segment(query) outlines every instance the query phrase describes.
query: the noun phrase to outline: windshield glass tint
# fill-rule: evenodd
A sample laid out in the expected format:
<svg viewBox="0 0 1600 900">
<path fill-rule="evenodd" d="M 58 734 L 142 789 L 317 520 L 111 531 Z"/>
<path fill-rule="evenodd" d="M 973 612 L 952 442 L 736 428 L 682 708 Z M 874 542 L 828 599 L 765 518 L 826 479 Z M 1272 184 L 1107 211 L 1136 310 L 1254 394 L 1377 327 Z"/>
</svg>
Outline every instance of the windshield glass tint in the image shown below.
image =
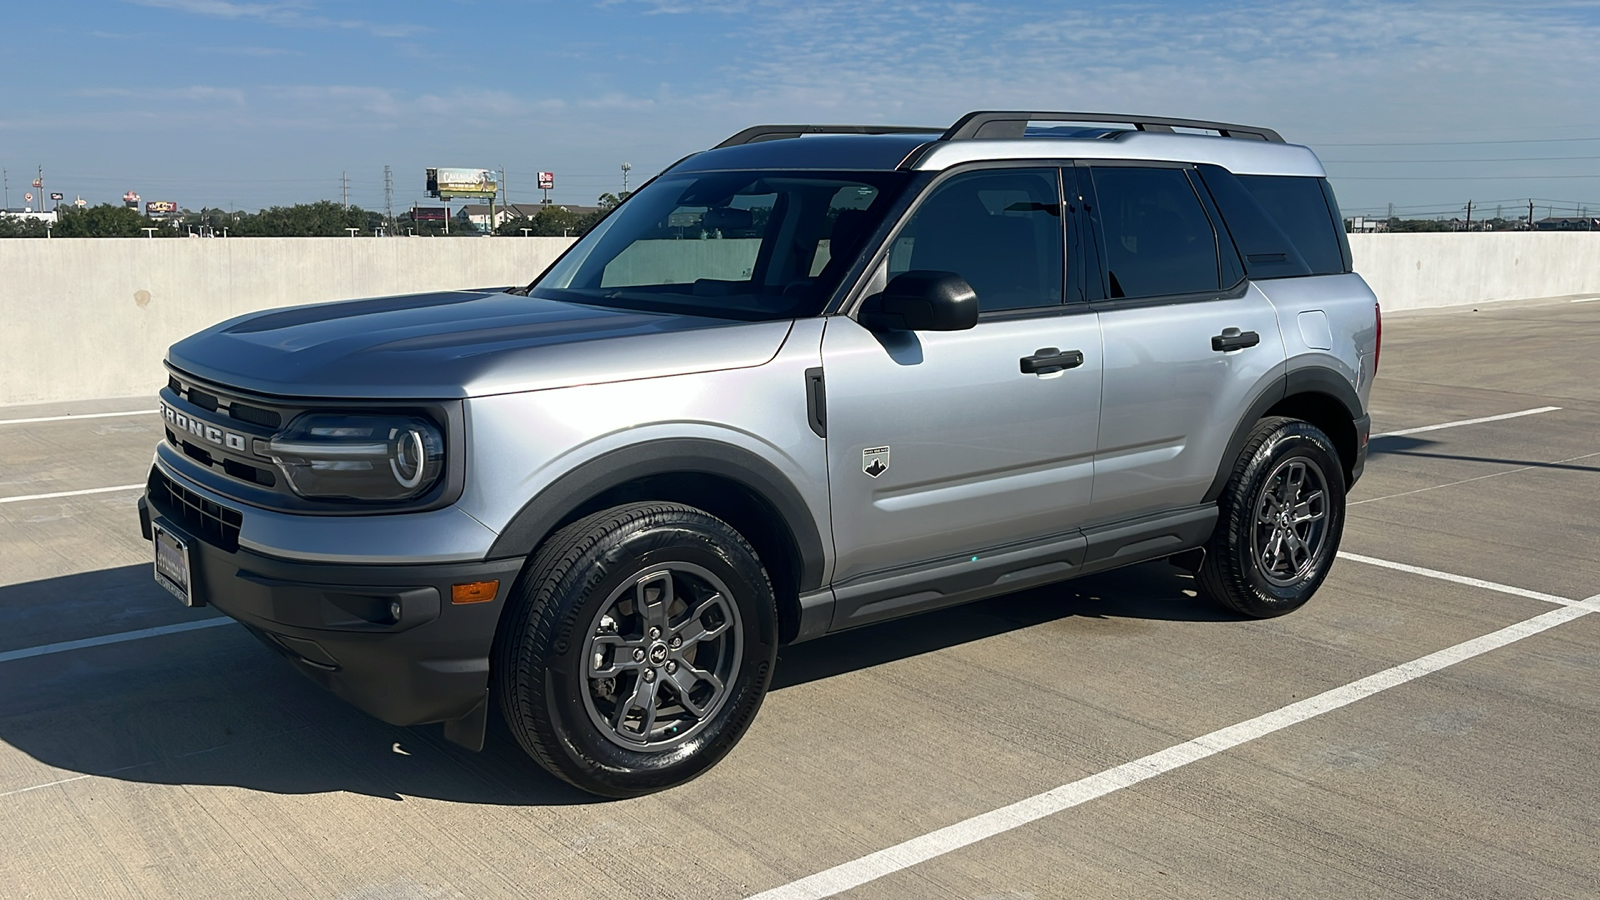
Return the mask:
<svg viewBox="0 0 1600 900">
<path fill-rule="evenodd" d="M 909 177 L 906 173 L 717 172 L 663 177 L 649 184 L 580 241 L 530 292 L 535 296 L 596 305 L 750 320 L 809 316 L 820 311 Z"/>
</svg>

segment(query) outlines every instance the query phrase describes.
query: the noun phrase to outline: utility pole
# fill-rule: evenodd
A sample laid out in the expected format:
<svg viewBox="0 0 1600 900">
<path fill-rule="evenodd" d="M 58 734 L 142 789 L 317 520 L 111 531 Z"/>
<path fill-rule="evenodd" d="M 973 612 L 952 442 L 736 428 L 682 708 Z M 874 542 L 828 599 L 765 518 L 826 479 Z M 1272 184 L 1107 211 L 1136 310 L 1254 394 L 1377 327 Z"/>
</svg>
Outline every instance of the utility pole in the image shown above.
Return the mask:
<svg viewBox="0 0 1600 900">
<path fill-rule="evenodd" d="M 1392 220 L 1394 217 L 1394 205 L 1391 201 L 1388 205 L 1388 218 Z"/>
<path fill-rule="evenodd" d="M 392 232 L 394 228 L 394 220 L 392 210 L 392 173 L 390 165 L 384 165 L 384 188 L 385 194 L 384 205 L 385 223 Z"/>
<path fill-rule="evenodd" d="M 0 207 L 1 208 L 9 209 L 9 189 L 8 170 L 0 169 L 0 182 L 3 182 L 4 192 L 4 207 Z"/>
<path fill-rule="evenodd" d="M 1528 227 L 1530 231 L 1534 231 L 1534 202 L 1530 199 L 1528 207 L 1529 211 L 1528 220 Z"/>
<path fill-rule="evenodd" d="M 349 210 L 348 195 L 348 183 L 347 172 L 341 171 L 341 178 L 342 204 L 345 210 Z"/>
<path fill-rule="evenodd" d="M 1471 227 L 1471 218 L 1473 205 L 1473 201 L 1469 199 L 1466 209 L 1465 231 L 1470 233 Z"/>
</svg>

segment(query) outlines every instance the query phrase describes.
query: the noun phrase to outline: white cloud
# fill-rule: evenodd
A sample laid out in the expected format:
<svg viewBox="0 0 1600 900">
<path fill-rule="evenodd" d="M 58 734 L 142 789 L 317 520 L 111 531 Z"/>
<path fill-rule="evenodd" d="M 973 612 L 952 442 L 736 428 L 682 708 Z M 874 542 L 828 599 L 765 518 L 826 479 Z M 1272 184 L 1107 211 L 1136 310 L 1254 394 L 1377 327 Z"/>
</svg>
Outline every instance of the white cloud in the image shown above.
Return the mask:
<svg viewBox="0 0 1600 900">
<path fill-rule="evenodd" d="M 124 0 L 141 6 L 171 10 L 195 15 L 232 20 L 252 20 L 285 27 L 355 30 L 386 38 L 401 38 L 425 31 L 422 27 L 404 23 L 384 23 L 361 20 L 336 19 L 316 14 L 314 4 L 301 0 L 282 0 L 278 2 L 235 2 L 231 0 Z"/>
</svg>

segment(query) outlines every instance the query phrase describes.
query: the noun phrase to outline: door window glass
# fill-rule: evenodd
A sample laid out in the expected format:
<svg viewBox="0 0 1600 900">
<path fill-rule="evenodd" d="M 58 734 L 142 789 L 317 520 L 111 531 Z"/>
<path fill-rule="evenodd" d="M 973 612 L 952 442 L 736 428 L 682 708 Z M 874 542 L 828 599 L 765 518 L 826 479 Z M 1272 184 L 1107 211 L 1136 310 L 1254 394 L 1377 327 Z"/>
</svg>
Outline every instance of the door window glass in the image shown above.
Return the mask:
<svg viewBox="0 0 1600 900">
<path fill-rule="evenodd" d="M 1060 305 L 1063 295 L 1063 237 L 1058 177 L 1055 169 L 1010 169 L 957 175 L 935 188 L 897 237 L 889 257 L 890 277 L 911 270 L 951 271 L 961 275 L 977 293 L 980 311 L 1007 310 Z"/>
<path fill-rule="evenodd" d="M 1103 241 L 1109 296 L 1113 298 L 1134 298 L 1217 290 L 1221 286 L 1215 232 L 1184 170 L 1175 168 L 1139 167 L 1096 167 L 1092 173 L 1097 200 L 1095 213 Z"/>
</svg>

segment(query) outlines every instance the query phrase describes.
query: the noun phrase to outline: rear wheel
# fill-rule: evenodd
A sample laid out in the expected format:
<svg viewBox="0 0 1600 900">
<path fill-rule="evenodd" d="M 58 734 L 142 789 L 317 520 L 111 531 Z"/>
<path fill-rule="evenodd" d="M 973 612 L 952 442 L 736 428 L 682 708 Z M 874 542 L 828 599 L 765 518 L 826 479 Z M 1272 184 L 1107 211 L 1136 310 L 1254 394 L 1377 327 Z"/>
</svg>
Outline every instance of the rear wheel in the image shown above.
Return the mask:
<svg viewBox="0 0 1600 900">
<path fill-rule="evenodd" d="M 719 761 L 744 734 L 765 696 L 776 651 L 777 617 L 773 590 L 752 548 L 726 523 L 692 507 L 662 503 L 625 505 L 582 519 L 554 535 L 534 556 L 513 600 L 517 604 L 496 647 L 496 682 L 503 714 L 518 742 L 550 771 L 584 790 L 611 797 L 633 796 L 685 783 Z"/>
<path fill-rule="evenodd" d="M 1302 606 L 1323 582 L 1337 551 L 1344 521 L 1346 487 L 1339 458 L 1329 437 L 1313 425 L 1296 419 L 1272 417 L 1261 420 L 1251 432 L 1219 500 L 1219 519 L 1196 579 L 1209 597 L 1244 615 L 1261 618 L 1283 615 Z"/>
</svg>

